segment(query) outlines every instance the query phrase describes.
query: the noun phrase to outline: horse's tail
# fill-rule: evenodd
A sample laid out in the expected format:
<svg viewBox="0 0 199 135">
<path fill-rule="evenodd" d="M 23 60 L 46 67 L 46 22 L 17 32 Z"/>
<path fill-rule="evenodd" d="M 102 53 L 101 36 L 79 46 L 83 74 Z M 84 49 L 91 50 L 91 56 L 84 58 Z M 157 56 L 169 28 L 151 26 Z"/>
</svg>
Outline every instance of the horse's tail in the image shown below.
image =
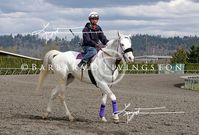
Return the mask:
<svg viewBox="0 0 199 135">
<path fill-rule="evenodd" d="M 41 69 L 39 76 L 37 85 L 36 90 L 36 95 L 40 95 L 41 94 L 41 90 L 40 92 L 43 83 L 48 74 L 50 69 L 48 68 L 53 66 L 51 65 L 52 63 L 53 58 L 61 52 L 56 50 L 52 50 L 48 52 L 47 52 L 45 56 L 44 55 L 43 65 L 43 69 Z"/>
</svg>

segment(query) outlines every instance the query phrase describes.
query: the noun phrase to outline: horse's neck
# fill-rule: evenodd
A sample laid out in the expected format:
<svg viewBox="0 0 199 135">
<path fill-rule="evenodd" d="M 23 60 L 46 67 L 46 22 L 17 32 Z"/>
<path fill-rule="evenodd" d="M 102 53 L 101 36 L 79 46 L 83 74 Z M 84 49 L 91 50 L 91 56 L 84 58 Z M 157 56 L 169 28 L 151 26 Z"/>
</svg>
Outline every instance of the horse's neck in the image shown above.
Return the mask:
<svg viewBox="0 0 199 135">
<path fill-rule="evenodd" d="M 100 55 L 101 55 L 101 58 L 103 58 L 106 65 L 110 67 L 113 67 L 111 66 L 115 65 L 116 59 L 116 53 L 118 50 L 118 39 L 113 39 L 115 40 L 111 40 L 106 44 L 108 45 L 104 48 L 103 49 L 103 50 Z M 110 56 L 107 55 L 107 53 L 110 55 Z M 108 57 L 112 56 L 110 57 L 112 58 L 108 58 Z"/>
<path fill-rule="evenodd" d="M 107 47 L 106 45 L 105 49 L 117 51 L 117 49 L 118 39 L 113 39 L 115 40 L 111 40 L 107 43 Z"/>
</svg>

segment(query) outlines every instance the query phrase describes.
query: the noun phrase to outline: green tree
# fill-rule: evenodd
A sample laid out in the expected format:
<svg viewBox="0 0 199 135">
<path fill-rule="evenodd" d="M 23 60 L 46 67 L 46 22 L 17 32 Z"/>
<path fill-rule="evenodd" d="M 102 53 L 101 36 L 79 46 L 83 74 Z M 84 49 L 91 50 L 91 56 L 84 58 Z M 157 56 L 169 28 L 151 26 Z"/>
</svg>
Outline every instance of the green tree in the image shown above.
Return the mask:
<svg viewBox="0 0 199 135">
<path fill-rule="evenodd" d="M 186 50 L 184 48 L 181 48 L 177 49 L 177 50 L 173 55 L 171 61 L 171 63 L 175 63 L 186 64 L 187 62 L 188 57 L 187 54 Z"/>
<path fill-rule="evenodd" d="M 190 50 L 189 54 L 188 55 L 188 62 L 193 63 L 199 63 L 199 45 L 195 45 L 191 47 Z"/>
</svg>

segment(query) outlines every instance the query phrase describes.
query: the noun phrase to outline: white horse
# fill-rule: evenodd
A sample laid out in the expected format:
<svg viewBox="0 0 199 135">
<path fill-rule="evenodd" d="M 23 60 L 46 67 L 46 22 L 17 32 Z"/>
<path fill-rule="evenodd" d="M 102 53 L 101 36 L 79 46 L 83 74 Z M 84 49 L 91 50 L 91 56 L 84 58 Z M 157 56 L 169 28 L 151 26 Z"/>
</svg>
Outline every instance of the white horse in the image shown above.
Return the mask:
<svg viewBox="0 0 199 135">
<path fill-rule="evenodd" d="M 131 47 L 131 43 L 130 36 L 124 35 L 118 33 L 118 39 L 110 40 L 107 44 L 105 48 L 101 49 L 95 57 L 95 58 L 90 65 L 90 73 L 88 73 L 88 70 L 80 70 L 77 65 L 81 60 L 76 58 L 79 52 L 70 51 L 64 52 L 60 52 L 56 50 L 52 50 L 47 53 L 44 58 L 44 63 L 43 63 L 45 70 L 41 70 L 38 81 L 38 84 L 36 89 L 37 93 L 41 91 L 40 90 L 44 80 L 49 72 L 49 68 L 53 68 L 52 69 L 54 73 L 53 75 L 56 79 L 58 83 L 56 87 L 52 90 L 51 95 L 49 102 L 47 106 L 47 111 L 44 115 L 44 117 L 47 117 L 51 111 L 51 107 L 53 99 L 54 99 L 58 96 L 63 104 L 65 108 L 66 114 L 71 122 L 75 119 L 71 114 L 66 104 L 65 99 L 64 93 L 66 86 L 73 82 L 74 78 L 80 79 L 81 81 L 89 83 L 95 83 L 95 85 L 101 89 L 102 95 L 101 104 L 99 112 L 99 116 L 103 122 L 107 121 L 105 117 L 105 107 L 107 99 L 107 95 L 111 99 L 112 103 L 113 114 L 113 118 L 114 122 L 119 122 L 118 109 L 115 94 L 111 90 L 109 84 L 116 80 L 118 75 L 118 70 L 115 64 L 117 59 L 119 58 L 129 62 L 133 62 L 134 58 L 133 51 Z M 47 66 L 51 63 L 52 67 Z"/>
</svg>

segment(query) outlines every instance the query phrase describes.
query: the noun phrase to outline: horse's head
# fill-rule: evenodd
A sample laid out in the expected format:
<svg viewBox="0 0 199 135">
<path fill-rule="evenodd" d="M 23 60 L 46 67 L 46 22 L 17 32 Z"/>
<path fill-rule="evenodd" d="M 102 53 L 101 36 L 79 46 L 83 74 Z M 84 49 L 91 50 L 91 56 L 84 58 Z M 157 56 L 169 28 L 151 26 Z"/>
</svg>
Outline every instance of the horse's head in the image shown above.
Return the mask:
<svg viewBox="0 0 199 135">
<path fill-rule="evenodd" d="M 123 56 L 126 61 L 129 62 L 133 62 L 134 60 L 133 50 L 132 47 L 131 42 L 130 35 L 123 35 L 119 32 L 118 31 L 119 45 L 120 50 L 119 48 L 119 50 Z"/>
</svg>

